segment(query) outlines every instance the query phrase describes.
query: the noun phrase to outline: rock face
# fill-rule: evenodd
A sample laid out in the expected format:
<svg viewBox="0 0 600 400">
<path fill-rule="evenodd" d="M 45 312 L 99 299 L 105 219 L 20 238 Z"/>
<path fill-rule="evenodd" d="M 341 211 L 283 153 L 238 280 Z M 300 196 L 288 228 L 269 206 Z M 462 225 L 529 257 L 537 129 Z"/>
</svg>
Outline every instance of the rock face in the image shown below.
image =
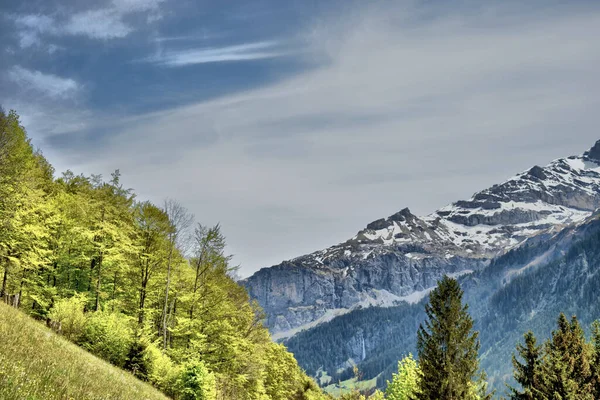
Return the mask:
<svg viewBox="0 0 600 400">
<path fill-rule="evenodd" d="M 416 302 L 426 295 L 442 275 L 460 275 L 483 269 L 488 265 L 489 259 L 517 246 L 530 237 L 559 230 L 563 227 L 587 219 L 600 205 L 600 141 L 584 155 L 558 159 L 544 167 L 536 166 L 502 183 L 477 193 L 469 200 L 456 202 L 424 217 L 415 216 L 406 208 L 387 218 L 374 221 L 352 238 L 338 245 L 261 270 L 242 282 L 267 313 L 267 325 L 276 338 L 287 337 L 357 308 L 368 306 L 390 306 L 403 302 Z"/>
<path fill-rule="evenodd" d="M 467 303 L 481 342 L 481 367 L 486 371 L 489 383 L 500 393 L 504 393 L 506 381 L 512 377 L 511 355 L 527 330 L 533 330 L 540 343 L 556 328 L 556 319 L 560 312 L 577 316 L 583 327 L 589 327 L 592 321 L 598 318 L 600 306 L 597 290 L 600 285 L 600 210 L 582 222 L 573 224 L 557 232 L 533 237 L 523 246 L 494 259 L 485 269 L 457 278 L 464 292 L 463 300 Z M 385 384 L 397 370 L 397 361 L 411 352 L 415 355 L 418 326 L 425 320 L 424 304 L 428 299 L 424 299 L 417 305 L 402 304 L 392 307 L 377 307 L 355 310 L 290 338 L 285 344 L 308 374 L 320 378 L 326 372 L 332 383 L 352 378 L 354 364 L 361 370 L 364 380 L 376 379 L 379 388 L 385 388 Z"/>
</svg>

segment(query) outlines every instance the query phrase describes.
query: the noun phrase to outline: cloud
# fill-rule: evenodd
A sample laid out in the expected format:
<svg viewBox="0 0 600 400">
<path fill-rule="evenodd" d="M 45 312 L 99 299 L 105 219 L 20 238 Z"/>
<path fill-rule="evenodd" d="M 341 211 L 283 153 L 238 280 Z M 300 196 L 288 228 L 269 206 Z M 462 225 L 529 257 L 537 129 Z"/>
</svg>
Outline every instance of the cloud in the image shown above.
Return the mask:
<svg viewBox="0 0 600 400">
<path fill-rule="evenodd" d="M 50 31 L 54 29 L 54 20 L 47 16 L 43 15 L 29 14 L 31 15 L 18 16 L 15 21 L 15 23 L 18 29 L 19 42 L 20 48 L 26 48 L 40 44 L 39 34 Z"/>
<path fill-rule="evenodd" d="M 106 39 L 123 38 L 133 31 L 133 28 L 127 24 L 122 20 L 122 16 L 117 9 L 100 9 L 96 10 L 91 10 L 79 13 L 73 15 L 62 28 L 57 30 L 58 32 L 71 35 L 83 35 L 95 39 Z"/>
<path fill-rule="evenodd" d="M 452 200 L 468 197 L 475 191 L 504 179 L 518 171 L 563 155 L 580 153 L 597 140 L 600 51 L 595 38 L 600 36 L 600 10 L 596 7 L 539 6 L 530 8 L 514 3 L 485 7 L 424 8 L 420 4 L 377 7 L 370 2 L 347 15 L 326 16 L 298 34 L 309 42 L 307 50 L 296 57 L 311 68 L 261 88 L 115 122 L 109 139 L 100 146 L 71 148 L 63 157 L 82 171 L 107 173 L 118 166 L 123 171 L 127 186 L 135 187 L 142 196 L 156 199 L 175 194 L 205 223 L 221 222 L 244 273 L 348 238 L 368 222 L 409 205 L 415 213 L 428 213 Z M 211 62 L 276 51 L 269 45 L 260 43 L 251 48 L 247 45 L 169 53 L 153 61 L 175 66 L 198 62 Z"/>
<path fill-rule="evenodd" d="M 8 71 L 8 78 L 25 90 L 32 90 L 52 98 L 65 99 L 73 96 L 79 91 L 80 86 L 75 80 L 68 78 L 62 78 L 58 76 L 50 74 L 45 74 L 39 71 L 30 70 L 19 66 L 15 66 Z"/>
<path fill-rule="evenodd" d="M 51 15 L 30 14 L 17 16 L 15 22 L 18 29 L 19 43 L 21 48 L 27 48 L 41 43 L 40 36 L 44 34 L 55 36 L 73 35 L 105 40 L 123 38 L 137 29 L 125 20 L 130 15 L 147 13 L 147 23 L 151 23 L 162 18 L 159 5 L 166 0 L 113 0 L 107 7 L 95 8 L 82 11 Z"/>
<path fill-rule="evenodd" d="M 284 53 L 274 48 L 279 44 L 274 41 L 264 41 L 230 46 L 212 48 L 190 49 L 176 51 L 164 52 L 162 54 L 146 59 L 146 61 L 172 67 L 179 67 L 188 65 L 232 61 L 246 61 L 273 58 L 283 55 Z"/>
<path fill-rule="evenodd" d="M 167 0 L 113 0 L 112 4 L 116 10 L 123 14 L 138 12 L 154 11 L 159 9 L 161 3 L 165 2 Z"/>
</svg>

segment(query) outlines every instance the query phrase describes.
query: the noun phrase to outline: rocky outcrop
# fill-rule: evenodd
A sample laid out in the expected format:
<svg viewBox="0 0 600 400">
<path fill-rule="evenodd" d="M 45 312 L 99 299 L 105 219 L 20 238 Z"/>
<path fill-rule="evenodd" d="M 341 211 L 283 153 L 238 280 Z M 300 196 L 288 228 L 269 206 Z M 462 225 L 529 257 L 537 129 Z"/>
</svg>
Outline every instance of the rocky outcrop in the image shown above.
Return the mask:
<svg viewBox="0 0 600 400">
<path fill-rule="evenodd" d="M 333 259 L 331 263 L 324 262 L 317 267 L 306 267 L 308 260 L 302 259 L 285 262 L 275 267 L 263 269 L 244 282 L 250 295 L 267 309 L 267 324 L 278 338 L 293 333 L 295 328 L 307 326 L 320 319 L 327 320 L 335 316 L 361 306 L 377 305 L 384 306 L 394 305 L 401 301 L 417 301 L 420 297 L 410 298 L 409 296 L 417 292 L 425 292 L 434 285 L 445 274 L 459 274 L 464 271 L 479 269 L 485 265 L 485 260 L 456 257 L 447 258 L 443 257 L 415 256 L 401 248 L 391 251 L 380 252 L 362 259 L 349 255 Z"/>
<path fill-rule="evenodd" d="M 354 309 L 370 305 L 389 306 L 402 301 L 411 302 L 417 301 L 445 274 L 460 274 L 485 268 L 489 259 L 517 246 L 525 240 L 534 236 L 558 230 L 567 225 L 582 221 L 600 206 L 600 141 L 584 155 L 555 160 L 546 167 L 536 166 L 502 183 L 477 193 L 470 199 L 454 203 L 424 217 L 414 216 L 407 207 L 392 216 L 374 221 L 352 238 L 338 245 L 267 268 L 262 269 L 243 282 L 252 297 L 257 299 L 266 312 L 268 325 L 275 337 L 288 336 Z"/>
<path fill-rule="evenodd" d="M 600 161 L 600 140 L 595 143 L 595 144 L 590 150 L 584 153 L 584 157 L 585 157 L 591 161 Z"/>
</svg>

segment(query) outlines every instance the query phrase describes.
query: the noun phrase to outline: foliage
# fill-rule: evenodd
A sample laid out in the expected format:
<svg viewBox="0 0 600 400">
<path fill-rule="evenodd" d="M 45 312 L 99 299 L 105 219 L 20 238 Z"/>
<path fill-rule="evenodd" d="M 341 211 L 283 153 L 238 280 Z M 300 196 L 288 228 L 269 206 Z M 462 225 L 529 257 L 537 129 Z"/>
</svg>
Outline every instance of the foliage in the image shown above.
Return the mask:
<svg viewBox="0 0 600 400">
<path fill-rule="evenodd" d="M 262 324 L 262 311 L 249 297 L 245 289 L 233 279 L 235 271 L 225 250 L 226 241 L 219 225 L 208 227 L 198 223 L 192 233 L 192 215 L 176 201 L 168 199 L 162 207 L 146 201 L 138 201 L 133 190 L 124 187 L 117 169 L 107 181 L 98 175 L 84 176 L 67 171 L 55 180 L 53 169 L 40 152 L 34 150 L 16 113 L 0 113 L 0 298 L 36 318 L 47 319 L 52 327 L 91 352 L 134 373 L 137 377 L 149 381 L 174 398 L 182 397 L 182 382 L 187 398 L 252 399 L 320 399 L 324 396 L 298 366 L 291 354 L 282 347 L 273 344 L 267 330 Z M 210 381 L 210 390 L 201 386 Z"/>
<path fill-rule="evenodd" d="M 478 333 L 472 331 L 473 321 L 468 312 L 468 306 L 462 304 L 463 293 L 457 281 L 448 277 L 444 277 L 432 292 L 429 301 L 425 309 L 428 318 L 418 331 L 417 344 L 419 356 L 419 364 L 423 377 L 419 382 L 419 390 L 417 394 L 419 399 L 428 400 L 432 399 L 441 400 L 461 398 L 467 398 L 472 390 L 472 383 L 478 368 L 478 352 L 479 348 Z"/>
<path fill-rule="evenodd" d="M 595 321 L 592 325 L 592 339 L 588 342 L 585 338 L 584 333 L 576 317 L 572 317 L 570 321 L 561 313 L 557 322 L 558 329 L 552 332 L 551 337 L 541 346 L 536 345 L 536 337 L 530 332 L 525 335 L 525 345 L 517 344 L 517 350 L 524 362 L 515 359 L 514 375 L 516 380 L 520 385 L 519 389 L 511 388 L 511 399 L 598 399 L 597 360 L 599 354 L 597 344 L 600 322 Z"/>
<path fill-rule="evenodd" d="M 384 393 L 379 390 L 377 390 L 367 399 L 372 400 L 384 400 L 385 398 L 385 397 Z"/>
<path fill-rule="evenodd" d="M 210 372 L 202 361 L 192 360 L 185 363 L 179 380 L 179 388 L 180 398 L 183 400 L 216 400 L 216 386 L 214 374 Z"/>
<path fill-rule="evenodd" d="M 142 380 L 148 380 L 148 376 L 151 366 L 151 359 L 147 352 L 147 344 L 139 338 L 136 338 L 131 344 L 124 363 L 124 368 L 132 373 L 133 375 Z"/>
<path fill-rule="evenodd" d="M 148 381 L 152 383 L 155 387 L 172 397 L 176 397 L 178 390 L 178 380 L 181 373 L 182 366 L 175 364 L 171 358 L 164 353 L 154 344 L 149 344 L 146 348 L 146 355 L 149 365 L 149 372 L 147 376 Z"/>
<path fill-rule="evenodd" d="M 60 324 L 57 328 L 60 332 L 70 340 L 77 341 L 82 334 L 84 330 L 87 318 L 84 314 L 84 306 L 87 300 L 85 294 L 78 294 L 69 298 L 61 299 L 56 302 L 48 315 L 51 320 Z"/>
<path fill-rule="evenodd" d="M 46 400 L 80 399 L 93 400 L 130 400 L 134 399 L 161 400 L 167 399 L 164 395 L 150 385 L 142 383 L 123 370 L 117 368 L 83 350 L 63 337 L 55 334 L 43 325 L 15 309 L 0 302 L 0 334 L 2 341 L 0 348 L 0 398 L 4 400 L 21 400 L 25 399 Z"/>
<path fill-rule="evenodd" d="M 385 397 L 390 400 L 410 400 L 415 399 L 419 389 L 422 374 L 416 362 L 411 354 L 410 354 L 398 363 L 398 373 L 394 373 L 392 377 L 392 382 L 388 381 L 385 393 Z"/>
<path fill-rule="evenodd" d="M 119 367 L 123 367 L 127 360 L 128 354 L 133 343 L 133 331 L 131 327 L 131 319 L 120 313 L 99 311 L 87 315 L 86 323 L 81 336 L 77 342 L 81 346 L 92 353 Z"/>
<path fill-rule="evenodd" d="M 524 335 L 524 344 L 518 344 L 517 349 L 518 355 L 523 359 L 522 363 L 514 354 L 513 358 L 514 375 L 516 382 L 524 389 L 521 391 L 510 386 L 511 395 L 511 399 L 516 400 L 533 400 L 541 398 L 542 373 L 541 369 L 542 363 L 542 351 L 541 347 L 537 345 L 536 339 L 533 333 L 530 331 Z"/>
</svg>

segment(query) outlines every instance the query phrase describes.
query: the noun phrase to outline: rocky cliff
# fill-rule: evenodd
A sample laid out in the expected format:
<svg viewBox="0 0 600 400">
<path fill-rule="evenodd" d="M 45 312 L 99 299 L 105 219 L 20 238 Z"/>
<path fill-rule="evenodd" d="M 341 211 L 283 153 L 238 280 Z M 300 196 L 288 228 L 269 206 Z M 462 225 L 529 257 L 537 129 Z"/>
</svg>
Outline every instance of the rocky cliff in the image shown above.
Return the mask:
<svg viewBox="0 0 600 400">
<path fill-rule="evenodd" d="M 350 239 L 338 245 L 267 268 L 262 269 L 243 282 L 252 297 L 256 298 L 267 314 L 267 324 L 276 338 L 288 337 L 355 309 L 367 306 L 393 306 L 402 302 L 413 303 L 423 298 L 443 274 L 458 276 L 484 269 L 492 258 L 518 246 L 529 238 L 544 233 L 556 232 L 566 226 L 583 221 L 600 205 L 600 141 L 582 155 L 558 159 L 543 167 L 536 166 L 511 178 L 505 182 L 476 193 L 469 200 L 458 201 L 424 217 L 415 216 L 406 208 L 389 217 L 372 222 Z"/>
</svg>

